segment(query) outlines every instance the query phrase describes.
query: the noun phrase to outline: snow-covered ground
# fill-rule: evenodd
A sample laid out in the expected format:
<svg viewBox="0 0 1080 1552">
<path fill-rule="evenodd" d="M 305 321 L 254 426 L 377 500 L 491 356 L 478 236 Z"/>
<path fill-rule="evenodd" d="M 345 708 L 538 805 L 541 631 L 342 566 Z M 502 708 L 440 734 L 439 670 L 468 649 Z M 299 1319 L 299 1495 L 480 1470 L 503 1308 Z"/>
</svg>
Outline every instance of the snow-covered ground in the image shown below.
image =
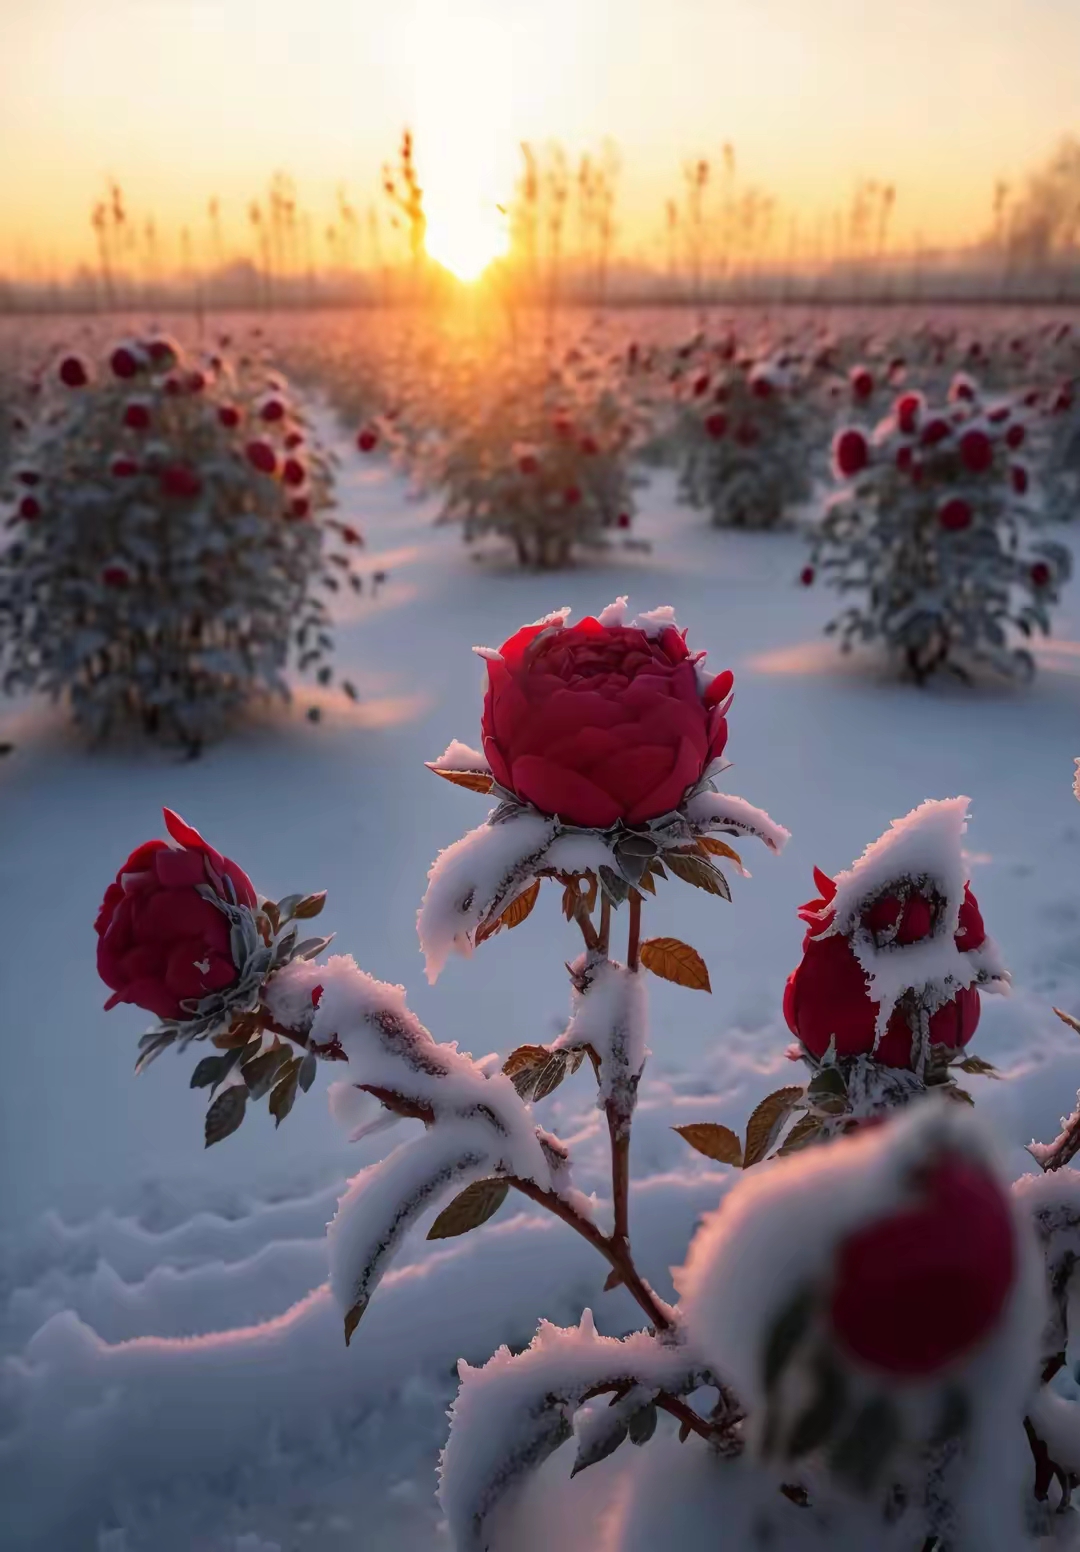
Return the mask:
<svg viewBox="0 0 1080 1552">
<path fill-rule="evenodd" d="M 326 1282 L 325 1226 L 346 1178 L 384 1150 L 383 1136 L 350 1147 L 328 1115 L 323 1079 L 275 1135 L 264 1107 L 221 1146 L 202 1152 L 204 1094 L 187 1089 L 190 1061 L 165 1056 L 137 1081 L 131 1072 L 141 1017 L 131 1008 L 103 1014 L 91 923 L 105 885 L 135 842 L 161 832 L 160 807 L 172 806 L 248 870 L 264 893 L 328 888 L 327 927 L 367 970 L 406 986 L 413 1008 L 435 1034 L 479 1055 L 556 1035 L 569 1003 L 562 961 L 578 950 L 550 891 L 525 927 L 450 965 L 435 988 L 424 980 L 414 918 L 432 857 L 482 817 L 485 800 L 435 779 L 424 767 L 454 737 L 476 744 L 481 666 L 469 651 L 562 604 L 591 613 L 625 592 L 639 610 L 671 602 L 712 666 L 736 672 L 726 783 L 794 832 L 783 858 L 746 851 L 754 879 L 736 881 L 732 906 L 670 883 L 647 908 L 646 928 L 691 941 L 710 963 L 712 997 L 652 981 L 651 1057 L 634 1135 L 633 1227 L 643 1271 L 665 1295 L 698 1214 L 715 1204 L 732 1173 L 690 1152 L 671 1125 L 710 1118 L 739 1127 L 756 1101 L 790 1074 L 780 998 L 802 936 L 795 908 L 813 893 L 811 864 L 837 872 L 895 817 L 926 797 L 971 796 L 970 871 L 981 908 L 1016 977 L 1013 997 L 987 1000 L 976 1046 L 1010 1081 L 969 1080 L 1024 1172 L 1028 1139 L 1053 1136 L 1080 1083 L 1080 1047 L 1050 1005 L 1080 1010 L 1080 811 L 1071 792 L 1072 758 L 1080 752 L 1080 588 L 1069 593 L 1028 690 L 903 687 L 840 657 L 820 633 L 834 599 L 795 583 L 804 552 L 798 535 L 720 533 L 677 504 L 667 475 L 653 480 L 639 526 L 654 552 L 540 577 L 472 558 L 455 532 L 431 528 L 432 505 L 407 501 L 398 479 L 345 448 L 341 492 L 345 515 L 368 533 L 368 567 L 391 573 L 378 597 L 342 606 L 337 661 L 363 693 L 358 707 L 331 705 L 318 727 L 305 722 L 306 689 L 291 713 L 258 722 L 192 764 L 143 750 L 86 753 L 42 705 L 4 707 L 0 735 L 18 747 L 0 766 L 2 1081 L 0 1088 L 0 1543 L 14 1552 L 428 1552 L 442 1545 L 433 1476 L 458 1356 L 481 1362 L 499 1342 L 525 1344 L 540 1316 L 568 1323 L 590 1304 L 605 1332 L 637 1323 L 624 1292 L 601 1293 L 606 1268 L 560 1225 L 506 1208 L 488 1227 L 432 1249 L 421 1237 L 380 1288 L 348 1352 Z M 546 1123 L 574 1144 L 577 1184 L 604 1192 L 606 1158 L 584 1071 L 542 1104 Z"/>
</svg>

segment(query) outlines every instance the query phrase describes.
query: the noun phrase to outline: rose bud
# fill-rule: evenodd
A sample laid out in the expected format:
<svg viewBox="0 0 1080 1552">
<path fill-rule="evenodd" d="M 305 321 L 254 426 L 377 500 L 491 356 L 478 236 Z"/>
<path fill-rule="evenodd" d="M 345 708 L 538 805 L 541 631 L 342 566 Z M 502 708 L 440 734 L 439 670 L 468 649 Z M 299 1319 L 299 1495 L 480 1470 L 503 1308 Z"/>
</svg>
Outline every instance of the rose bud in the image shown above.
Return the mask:
<svg viewBox="0 0 1080 1552">
<path fill-rule="evenodd" d="M 287 434 L 284 439 L 284 443 L 286 450 L 293 451 L 304 444 L 304 437 L 302 433 L 298 431 L 292 431 Z"/>
<path fill-rule="evenodd" d="M 62 360 L 59 366 L 58 375 L 61 382 L 68 388 L 76 389 L 86 386 L 89 381 L 89 375 L 86 365 L 80 357 L 73 355 L 69 355 Z"/>
<path fill-rule="evenodd" d="M 198 394 L 205 390 L 207 380 L 205 374 L 200 370 L 196 369 L 188 373 L 185 379 L 185 384 L 187 391 L 193 394 Z"/>
<path fill-rule="evenodd" d="M 869 446 L 863 433 L 858 428 L 849 428 L 839 432 L 834 440 L 833 447 L 834 464 L 838 474 L 846 478 L 854 477 L 866 467 L 869 457 Z"/>
<path fill-rule="evenodd" d="M 165 824 L 176 845 L 154 838 L 133 851 L 106 892 L 94 926 L 98 936 L 97 966 L 100 977 L 113 993 L 105 1004 L 106 1010 L 121 1002 L 134 1003 L 162 1019 L 183 1020 L 192 1015 L 183 1005 L 235 985 L 240 975 L 231 955 L 229 916 L 198 890 L 207 886 L 221 902 L 256 908 L 257 901 L 251 882 L 240 868 L 204 842 L 199 834 L 166 808 Z"/>
<path fill-rule="evenodd" d="M 159 369 L 163 369 L 173 366 L 179 359 L 179 348 L 175 341 L 166 336 L 157 336 L 145 341 L 145 348 L 155 366 Z"/>
<path fill-rule="evenodd" d="M 631 518 L 629 513 L 625 512 L 621 512 L 617 515 L 616 522 L 616 526 L 620 529 L 629 529 L 631 525 Z"/>
<path fill-rule="evenodd" d="M 802 586 L 807 587 L 811 586 L 814 582 L 816 573 L 814 567 L 810 566 L 805 566 L 800 573 L 799 579 Z"/>
<path fill-rule="evenodd" d="M 855 367 L 851 372 L 849 377 L 850 387 L 855 398 L 862 400 L 869 399 L 873 395 L 875 385 L 872 373 L 865 367 Z"/>
<path fill-rule="evenodd" d="M 273 423 L 283 419 L 287 409 L 280 398 L 271 397 L 262 404 L 259 412 L 263 422 Z"/>
<path fill-rule="evenodd" d="M 981 1344 L 997 1326 L 1015 1280 L 1017 1253 L 1011 1207 L 1006 1192 L 982 1164 L 949 1150 L 913 1175 L 909 1203 L 847 1236 L 837 1250 L 829 1310 L 830 1324 L 839 1344 L 861 1363 L 893 1377 L 927 1376 L 961 1359 Z"/>
<path fill-rule="evenodd" d="M 896 402 L 895 411 L 898 428 L 904 435 L 914 435 L 917 431 L 919 418 L 924 407 L 923 397 L 918 393 L 912 392 L 901 395 Z"/>
<path fill-rule="evenodd" d="M 993 445 L 988 435 L 979 429 L 973 428 L 965 432 L 960 438 L 959 449 L 961 460 L 968 471 L 974 473 L 982 473 L 989 469 L 993 462 Z"/>
<path fill-rule="evenodd" d="M 715 440 L 719 440 L 725 435 L 728 424 L 727 418 L 723 413 L 713 412 L 704 420 L 704 427 L 708 436 Z"/>
<path fill-rule="evenodd" d="M 970 527 L 973 520 L 973 514 L 969 503 L 962 498 L 952 497 L 943 503 L 938 513 L 938 523 L 945 531 L 960 532 Z"/>
<path fill-rule="evenodd" d="M 874 1049 L 879 1005 L 871 999 L 867 976 L 846 934 L 828 932 L 834 920 L 830 907 L 837 890 L 833 880 L 815 868 L 814 877 L 822 896 L 804 905 L 799 914 L 807 924 L 802 961 L 786 982 L 783 1011 L 788 1027 L 814 1059 L 822 1059 L 834 1039 L 836 1057 L 870 1056 L 883 1065 L 912 1069 L 917 1045 L 903 1008 L 895 1007 L 880 1043 Z M 860 925 L 875 937 L 902 948 L 929 938 L 933 922 L 931 902 L 914 891 L 902 902 L 897 895 L 885 894 L 863 913 Z M 966 1045 L 974 1034 L 981 1014 L 978 989 L 968 985 L 929 1017 L 929 1041 L 955 1050 Z M 966 885 L 954 942 L 961 953 L 976 952 L 986 943 L 986 933 L 975 897 Z"/>
<path fill-rule="evenodd" d="M 228 429 L 235 429 L 240 424 L 240 411 L 233 405 L 221 405 L 218 410 L 218 419 L 221 425 Z"/>
<path fill-rule="evenodd" d="M 924 446 L 934 446 L 945 440 L 952 434 L 948 423 L 942 416 L 934 416 L 922 429 L 920 440 Z"/>
<path fill-rule="evenodd" d="M 159 477 L 159 483 L 162 493 L 170 497 L 191 499 L 198 496 L 202 489 L 202 482 L 197 472 L 187 465 L 181 464 L 165 466 Z"/>
<path fill-rule="evenodd" d="M 122 344 L 114 350 L 110 358 L 110 365 L 113 375 L 119 379 L 126 380 L 134 377 L 138 374 L 141 364 L 140 359 L 133 348 Z"/>
<path fill-rule="evenodd" d="M 141 431 L 149 429 L 151 422 L 151 412 L 149 406 L 141 401 L 131 401 L 125 407 L 123 415 L 123 425 L 129 429 Z"/>
<path fill-rule="evenodd" d="M 1018 450 L 1026 440 L 1026 428 L 1021 424 L 1017 423 L 1010 426 L 1005 435 L 1006 445 L 1012 450 Z"/>
<path fill-rule="evenodd" d="M 379 440 L 376 432 L 369 428 L 365 428 L 357 435 L 357 445 L 359 450 L 363 453 L 369 453 L 373 451 L 377 445 Z"/>
<path fill-rule="evenodd" d="M 273 475 L 277 467 L 277 458 L 273 447 L 267 442 L 259 438 L 248 443 L 246 449 L 246 456 L 250 464 L 258 471 L 268 475 Z"/>
<path fill-rule="evenodd" d="M 525 801 L 569 824 L 604 830 L 620 820 L 635 826 L 675 809 L 724 749 L 727 736 L 726 712 L 734 678 L 728 671 L 709 680 L 674 623 L 622 625 L 623 608 L 616 604 L 599 619 L 589 617 L 570 627 L 560 614 L 521 629 L 487 660 L 487 682 L 482 721 L 483 747 L 496 781 Z"/>
<path fill-rule="evenodd" d="M 706 375 L 702 375 L 695 380 L 692 389 L 693 397 L 701 397 L 708 391 L 710 384 L 710 378 Z"/>
<path fill-rule="evenodd" d="M 21 499 L 18 510 L 19 516 L 25 521 L 35 521 L 40 517 L 42 509 L 37 499 L 30 494 Z"/>
<path fill-rule="evenodd" d="M 283 479 L 286 484 L 292 487 L 298 487 L 304 484 L 306 477 L 306 469 L 302 462 L 295 458 L 291 457 L 286 459 L 283 468 Z"/>
</svg>

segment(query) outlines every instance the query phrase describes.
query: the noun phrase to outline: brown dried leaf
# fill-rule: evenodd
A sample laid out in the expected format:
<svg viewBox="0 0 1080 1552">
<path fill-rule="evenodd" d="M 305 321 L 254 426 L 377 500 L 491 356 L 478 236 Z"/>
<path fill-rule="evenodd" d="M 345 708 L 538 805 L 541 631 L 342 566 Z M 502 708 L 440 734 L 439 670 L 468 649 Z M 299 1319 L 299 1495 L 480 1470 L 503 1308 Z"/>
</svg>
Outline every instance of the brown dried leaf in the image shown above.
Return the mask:
<svg viewBox="0 0 1080 1552">
<path fill-rule="evenodd" d="M 497 918 L 480 926 L 476 933 L 475 940 L 478 945 L 494 936 L 504 927 L 511 929 L 525 921 L 535 907 L 540 887 L 540 880 L 536 878 L 529 887 L 515 898 Z"/>
<path fill-rule="evenodd" d="M 679 878 L 713 895 L 731 901 L 731 894 L 724 875 L 708 861 L 692 853 L 669 851 L 664 853 L 664 861 L 669 870 Z"/>
<path fill-rule="evenodd" d="M 785 1157 L 808 1145 L 820 1133 L 822 1124 L 820 1117 L 812 1115 L 803 1115 L 796 1123 L 777 1152 L 777 1156 Z"/>
<path fill-rule="evenodd" d="M 474 1182 L 458 1195 L 438 1216 L 429 1231 L 427 1238 L 432 1240 L 459 1236 L 477 1227 L 494 1215 L 504 1201 L 509 1191 L 509 1183 L 504 1179 L 490 1178 Z"/>
<path fill-rule="evenodd" d="M 345 1346 L 349 1346 L 351 1339 L 366 1309 L 368 1301 L 365 1299 L 352 1306 L 346 1314 L 344 1324 Z"/>
<path fill-rule="evenodd" d="M 714 855 L 721 856 L 733 861 L 741 868 L 742 862 L 739 854 L 724 842 L 710 835 L 703 835 L 698 837 L 699 843 L 705 850 Z"/>
<path fill-rule="evenodd" d="M 765 1158 L 777 1138 L 782 1127 L 792 1112 L 805 1098 L 805 1090 L 800 1086 L 789 1086 L 774 1092 L 761 1101 L 752 1114 L 747 1124 L 746 1145 L 744 1150 L 743 1167 L 748 1168 Z"/>
<path fill-rule="evenodd" d="M 477 771 L 457 771 L 440 768 L 431 762 L 425 762 L 427 768 L 439 776 L 457 785 L 482 794 L 490 793 L 493 786 L 493 778 L 491 774 Z"/>
<path fill-rule="evenodd" d="M 299 902 L 292 911 L 292 919 L 311 919 L 320 914 L 325 904 L 328 892 L 322 891 L 306 897 Z"/>
<path fill-rule="evenodd" d="M 236 1131 L 242 1123 L 246 1111 L 247 1091 L 243 1085 L 236 1085 L 225 1089 L 216 1097 L 206 1113 L 204 1130 L 205 1144 L 207 1148 Z"/>
<path fill-rule="evenodd" d="M 503 1073 L 511 1077 L 526 1068 L 545 1064 L 550 1054 L 547 1048 L 541 1045 L 523 1045 L 512 1051 L 502 1066 Z"/>
<path fill-rule="evenodd" d="M 711 992 L 711 985 L 707 966 L 698 952 L 690 946 L 675 938 L 663 937 L 646 940 L 640 946 L 640 961 L 646 968 L 659 977 L 688 988 Z"/>
<path fill-rule="evenodd" d="M 743 1151 L 739 1138 L 730 1128 L 718 1123 L 701 1122 L 677 1126 L 672 1128 L 698 1152 L 711 1159 L 741 1168 L 743 1161 Z"/>
</svg>

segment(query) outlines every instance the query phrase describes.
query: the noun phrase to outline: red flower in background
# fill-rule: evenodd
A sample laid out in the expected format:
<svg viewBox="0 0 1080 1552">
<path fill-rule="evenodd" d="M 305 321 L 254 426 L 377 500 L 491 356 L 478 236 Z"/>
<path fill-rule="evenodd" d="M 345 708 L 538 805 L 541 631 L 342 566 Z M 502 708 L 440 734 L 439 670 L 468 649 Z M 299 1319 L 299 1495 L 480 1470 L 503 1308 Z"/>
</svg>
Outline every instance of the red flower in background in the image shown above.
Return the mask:
<svg viewBox="0 0 1080 1552">
<path fill-rule="evenodd" d="M 68 388 L 75 389 L 86 386 L 89 381 L 89 373 L 83 360 L 77 356 L 71 355 L 64 358 L 59 365 L 58 374 L 60 381 Z"/>
<path fill-rule="evenodd" d="M 269 475 L 273 475 L 277 467 L 277 457 L 274 449 L 271 444 L 258 438 L 248 443 L 246 449 L 246 455 L 250 463 L 257 471 Z"/>
<path fill-rule="evenodd" d="M 993 462 L 993 445 L 988 435 L 976 427 L 965 432 L 961 437 L 959 447 L 961 460 L 966 468 L 973 473 L 981 473 L 989 469 Z"/>
<path fill-rule="evenodd" d="M 123 422 L 128 429 L 137 430 L 145 430 L 149 428 L 151 423 L 151 413 L 148 405 L 140 401 L 131 401 L 124 407 Z"/>
<path fill-rule="evenodd" d="M 138 373 L 141 365 L 140 360 L 134 349 L 128 346 L 119 346 L 112 353 L 110 360 L 110 367 L 115 377 L 124 380 L 134 378 Z"/>
<path fill-rule="evenodd" d="M 869 445 L 862 431 L 856 428 L 848 428 L 838 433 L 834 441 L 833 448 L 834 458 L 837 470 L 843 477 L 852 478 L 865 468 L 869 460 Z"/>
<path fill-rule="evenodd" d="M 98 940 L 97 963 L 99 975 L 112 992 L 105 1008 L 124 1002 L 134 1003 L 163 1019 L 183 1019 L 189 1015 L 182 1005 L 235 984 L 240 974 L 231 956 L 229 918 L 199 892 L 199 886 L 209 886 L 220 900 L 254 908 L 258 902 L 249 878 L 238 866 L 209 846 L 195 830 L 166 808 L 165 824 L 176 846 L 159 839 L 147 841 L 131 854 L 106 892 L 95 923 Z"/>
<path fill-rule="evenodd" d="M 637 825 L 674 809 L 726 745 L 726 712 L 733 679 L 729 671 L 716 676 L 703 690 L 682 632 L 669 625 L 653 636 L 634 626 L 606 626 L 591 616 L 572 626 L 540 623 L 524 627 L 502 645 L 499 657 L 487 660 L 488 678 L 482 721 L 484 749 L 496 781 L 543 812 L 584 827 L 607 828 L 619 821 Z"/>
<path fill-rule="evenodd" d="M 938 514 L 938 520 L 941 527 L 949 532 L 957 532 L 965 530 L 971 525 L 973 518 L 972 510 L 968 502 L 958 497 L 952 497 L 942 504 Z"/>
<path fill-rule="evenodd" d="M 198 496 L 202 489 L 202 481 L 197 472 L 188 465 L 176 464 L 165 467 L 161 472 L 159 482 L 163 494 L 178 499 L 191 499 Z"/>
<path fill-rule="evenodd" d="M 956 1153 L 945 1153 L 913 1180 L 912 1200 L 888 1216 L 854 1232 L 838 1248 L 830 1306 L 830 1323 L 842 1346 L 861 1362 L 888 1375 L 911 1377 L 929 1375 L 968 1354 L 989 1336 L 999 1321 L 1015 1279 L 1016 1258 L 1015 1232 L 1008 1195 L 983 1166 Z"/>
</svg>

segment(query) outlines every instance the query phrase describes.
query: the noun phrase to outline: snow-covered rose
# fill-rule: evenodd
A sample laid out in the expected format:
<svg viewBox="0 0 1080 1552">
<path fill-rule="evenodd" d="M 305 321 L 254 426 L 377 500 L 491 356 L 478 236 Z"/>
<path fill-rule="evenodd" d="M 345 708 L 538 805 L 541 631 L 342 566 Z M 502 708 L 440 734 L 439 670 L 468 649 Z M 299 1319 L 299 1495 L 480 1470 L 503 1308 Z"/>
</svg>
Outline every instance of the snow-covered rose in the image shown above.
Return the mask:
<svg viewBox="0 0 1080 1552">
<path fill-rule="evenodd" d="M 254 908 L 258 902 L 250 880 L 238 866 L 206 843 L 196 830 L 166 808 L 165 824 L 176 845 L 155 838 L 135 848 L 108 888 L 96 920 L 98 973 L 113 993 L 105 1005 L 108 1009 L 122 1002 L 134 1003 L 165 1019 L 183 1019 L 187 1014 L 182 1004 L 233 985 L 240 976 L 230 948 L 230 921 L 225 913 L 199 893 L 199 886 L 209 886 L 222 901 Z"/>
<path fill-rule="evenodd" d="M 837 890 L 833 879 L 815 869 L 815 879 L 822 896 L 801 907 L 800 916 L 807 922 L 802 961 L 787 981 L 783 1011 L 789 1027 L 812 1056 L 821 1059 L 835 1037 L 835 1053 L 840 1058 L 871 1054 L 884 1065 L 911 1068 L 918 1047 L 903 1007 L 894 1009 L 883 1038 L 874 1050 L 878 1005 L 870 996 L 867 977 L 847 935 L 830 932 L 834 917 L 828 908 Z M 864 914 L 861 925 L 879 941 L 903 947 L 928 939 L 933 927 L 933 902 L 913 891 L 903 900 L 890 894 L 879 897 Z M 964 1047 L 974 1034 L 981 1013 L 977 987 L 969 985 L 929 1016 L 929 1042 L 954 1049 Z M 982 917 L 971 890 L 966 886 L 954 942 L 964 954 L 978 950 L 987 939 Z"/>
<path fill-rule="evenodd" d="M 672 623 L 654 631 L 588 617 L 572 626 L 557 616 L 519 629 L 487 663 L 488 677 L 482 723 L 484 751 L 497 782 L 543 812 L 583 827 L 607 828 L 619 821 L 638 825 L 674 809 L 724 749 L 727 736 L 726 712 L 734 676 L 725 671 L 703 685 L 697 666 L 703 654 L 691 655 L 682 633 Z"/>
</svg>

